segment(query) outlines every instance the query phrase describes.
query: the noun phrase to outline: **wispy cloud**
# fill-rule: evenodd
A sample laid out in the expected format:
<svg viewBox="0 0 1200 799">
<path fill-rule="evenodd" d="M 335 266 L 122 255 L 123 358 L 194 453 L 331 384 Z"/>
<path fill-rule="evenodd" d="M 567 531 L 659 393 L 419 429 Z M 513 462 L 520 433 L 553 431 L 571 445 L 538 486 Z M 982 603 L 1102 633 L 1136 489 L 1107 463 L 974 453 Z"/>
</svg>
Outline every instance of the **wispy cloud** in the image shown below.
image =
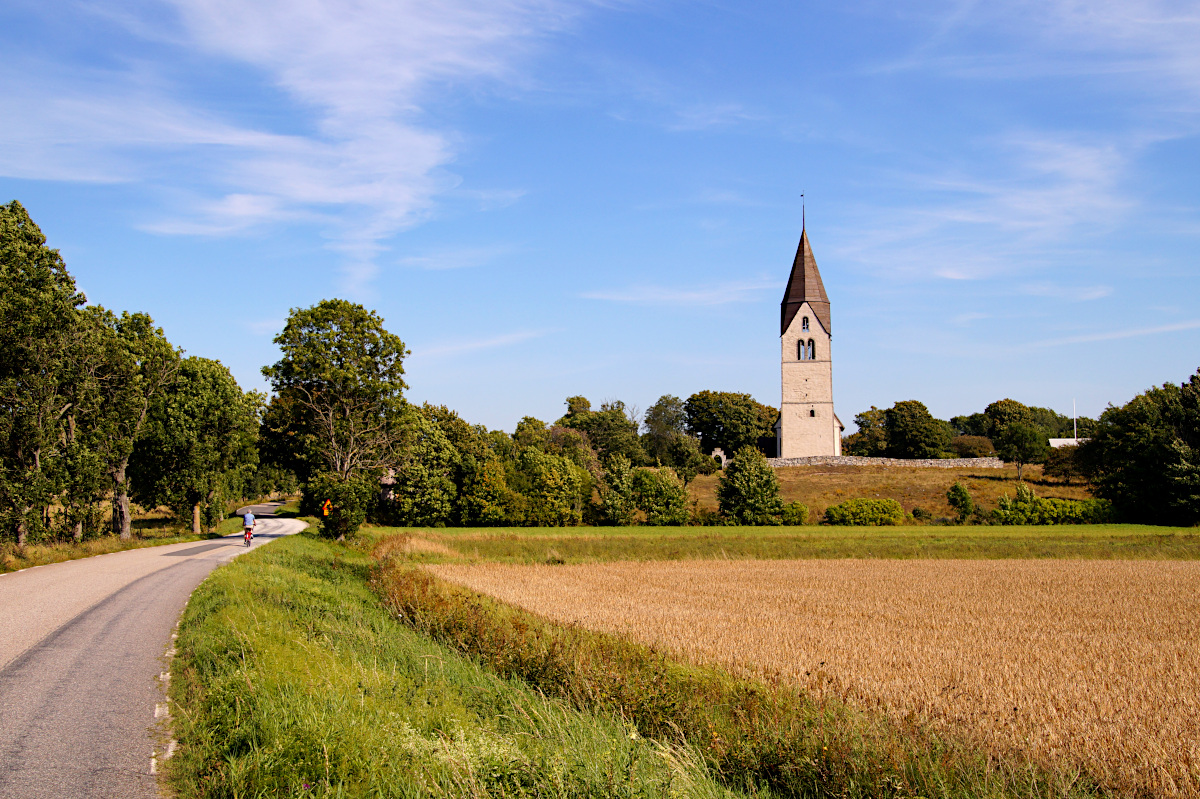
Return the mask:
<svg viewBox="0 0 1200 799">
<path fill-rule="evenodd" d="M 687 288 L 642 285 L 616 290 L 602 290 L 581 293 L 581 298 L 635 304 L 693 306 L 713 306 L 757 299 L 756 294 L 767 289 L 776 290 L 782 287 L 777 280 L 760 280 L 735 283 L 716 284 L 703 287 Z"/>
<path fill-rule="evenodd" d="M 1073 336 L 1040 342 L 1036 342 L 1033 346 L 1040 347 L 1048 347 L 1116 340 L 1191 330 L 1200 329 L 1200 320 L 1192 320 L 1183 322 L 1160 326 Z"/>
<path fill-rule="evenodd" d="M 411 255 L 400 258 L 397 263 L 402 266 L 412 268 L 434 271 L 450 270 L 479 267 L 513 251 L 515 249 L 507 244 L 487 247 L 476 247 L 432 250 L 418 255 Z"/>
<path fill-rule="evenodd" d="M 414 347 L 411 360 L 438 360 L 482 351 L 508 347 L 548 335 L 552 331 L 543 329 L 519 331 L 486 338 L 466 339 L 444 342 L 425 347 Z"/>
<path fill-rule="evenodd" d="M 347 281 L 360 287 L 374 273 L 376 260 L 393 234 L 425 218 L 438 194 L 456 186 L 459 179 L 445 170 L 456 156 L 456 137 L 432 124 L 423 113 L 438 87 L 453 83 L 513 80 L 538 40 L 568 26 L 590 3 L 571 0 L 445 0 L 432 5 L 414 0 L 318 0 L 299 4 L 278 0 L 176 0 L 130 4 L 109 0 L 90 10 L 148 45 L 145 57 L 126 52 L 122 70 L 75 65 L 67 71 L 49 63 L 8 65 L 9 75 L 0 74 L 0 116 L 6 120 L 0 175 L 22 178 L 98 182 L 142 182 L 158 187 L 173 203 L 163 218 L 146 220 L 142 228 L 163 234 L 224 236 L 271 224 L 302 222 L 317 225 L 346 260 Z M 287 120 L 285 134 L 211 113 L 200 99 L 185 103 L 187 77 L 154 61 L 165 48 L 185 60 L 224 67 L 231 63 L 254 69 L 263 93 L 278 92 L 271 116 Z M 501 191 L 480 199 L 489 204 L 512 202 L 519 193 Z"/>
<path fill-rule="evenodd" d="M 1026 284 L 1019 288 L 1020 293 L 1031 296 L 1045 297 L 1073 302 L 1090 301 L 1112 295 L 1113 287 L 1104 285 L 1088 286 L 1068 286 L 1042 282 Z"/>
</svg>

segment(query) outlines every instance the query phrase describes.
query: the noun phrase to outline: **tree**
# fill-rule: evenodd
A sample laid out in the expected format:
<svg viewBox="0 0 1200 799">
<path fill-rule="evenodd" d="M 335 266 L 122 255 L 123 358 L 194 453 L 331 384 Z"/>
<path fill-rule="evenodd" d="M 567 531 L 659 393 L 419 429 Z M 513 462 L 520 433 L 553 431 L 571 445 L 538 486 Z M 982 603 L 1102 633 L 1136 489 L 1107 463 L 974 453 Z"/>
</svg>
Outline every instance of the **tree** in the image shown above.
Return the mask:
<svg viewBox="0 0 1200 799">
<path fill-rule="evenodd" d="M 1084 469 L 1089 472 L 1097 496 L 1111 500 L 1119 516 L 1126 520 L 1158 524 L 1191 525 L 1200 522 L 1200 370 L 1180 385 L 1168 383 L 1140 394 L 1122 407 L 1109 407 L 1098 419 L 1091 439 L 1080 446 L 1078 456 Z"/>
<path fill-rule="evenodd" d="M 1029 407 L 1017 401 L 1007 398 L 989 404 L 985 409 L 984 413 L 988 420 L 988 429 L 985 434 L 994 442 L 1007 427 L 1013 424 L 1020 424 L 1028 426 L 1034 425 L 1034 415 Z"/>
<path fill-rule="evenodd" d="M 389 467 L 405 432 L 400 416 L 404 403 L 403 358 L 409 353 L 400 339 L 385 329 L 383 319 L 375 312 L 341 299 L 322 300 L 311 308 L 292 310 L 282 332 L 273 340 L 282 349 L 282 359 L 262 370 L 276 394 L 287 397 L 285 406 L 293 415 L 288 424 L 295 432 L 297 453 L 312 452 L 324 469 L 344 479 L 364 472 Z"/>
<path fill-rule="evenodd" d="M 974 458 L 989 457 L 995 455 L 995 449 L 990 439 L 984 436 L 968 435 L 960 435 L 953 438 L 950 442 L 951 449 L 961 458 Z"/>
<path fill-rule="evenodd" d="M 1063 446 L 1050 449 L 1043 470 L 1044 475 L 1063 479 L 1066 484 L 1070 486 L 1072 478 L 1081 476 L 1081 469 L 1077 457 L 1079 446 Z"/>
<path fill-rule="evenodd" d="M 637 505 L 633 492 L 633 474 L 629 460 L 623 456 L 618 454 L 611 458 L 605 471 L 600 493 L 600 513 L 604 521 L 613 526 L 627 526 L 633 523 Z"/>
<path fill-rule="evenodd" d="M 718 447 L 728 455 L 745 447 L 756 447 L 759 438 L 772 435 L 771 425 L 777 413 L 774 409 L 756 402 L 749 394 L 726 392 L 702 391 L 690 396 L 684 404 L 688 431 L 699 438 L 702 451 L 710 453 Z"/>
<path fill-rule="evenodd" d="M 42 528 L 45 512 L 56 489 L 50 464 L 58 454 L 60 423 L 72 404 L 66 397 L 65 372 L 78 329 L 78 307 L 85 303 L 57 250 L 47 248 L 45 237 L 19 202 L 0 207 L 0 412 L 0 521 L 4 533 L 13 535 L 20 546 L 26 543 L 32 528 Z"/>
<path fill-rule="evenodd" d="M 680 398 L 668 394 L 660 397 L 646 412 L 643 419 L 643 426 L 645 433 L 642 438 L 644 447 L 649 457 L 665 463 L 667 459 L 667 450 L 671 443 L 679 436 L 684 434 L 687 420 L 684 403 Z"/>
<path fill-rule="evenodd" d="M 711 457 L 701 453 L 698 440 L 692 436 L 684 434 L 677 434 L 667 446 L 663 463 L 673 468 L 686 487 L 694 479 L 697 474 L 711 475 L 718 470 L 717 462 Z"/>
<path fill-rule="evenodd" d="M 950 424 L 958 436 L 987 437 L 991 431 L 991 421 L 985 413 L 975 413 L 965 416 L 955 416 L 950 419 Z"/>
<path fill-rule="evenodd" d="M 638 437 L 638 424 L 627 416 L 624 404 L 619 401 L 605 402 L 599 412 L 586 409 L 586 400 L 580 397 L 568 399 L 568 414 L 557 421 L 558 425 L 586 433 L 588 439 L 603 462 L 618 454 L 628 458 L 632 464 L 641 464 L 647 460 Z"/>
<path fill-rule="evenodd" d="M 854 418 L 854 422 L 858 428 L 857 432 L 847 437 L 845 449 L 847 455 L 869 457 L 882 457 L 886 455 L 888 447 L 886 424 L 886 411 L 873 406 L 868 410 L 857 414 Z"/>
<path fill-rule="evenodd" d="M 526 523 L 534 525 L 555 526 L 577 525 L 581 523 L 584 498 L 583 493 L 586 473 L 566 458 L 542 452 L 532 448 L 525 448 L 518 456 L 516 465 L 526 480 L 526 499 L 528 503 L 526 514 Z"/>
<path fill-rule="evenodd" d="M 1017 480 L 1021 481 L 1024 464 L 1044 462 L 1049 453 L 1050 447 L 1046 436 L 1043 431 L 1029 424 L 1013 422 L 1003 429 L 994 440 L 997 454 L 1005 463 L 1016 463 L 1018 469 Z"/>
<path fill-rule="evenodd" d="M 94 423 L 99 452 L 112 485 L 112 530 L 124 540 L 132 538 L 129 496 L 128 464 L 153 404 L 172 387 L 180 365 L 180 355 L 147 314 L 123 312 L 120 317 L 98 306 L 87 308 L 98 336 L 102 354 L 97 376 L 99 401 Z"/>
<path fill-rule="evenodd" d="M 222 500 L 243 494 L 242 487 L 258 465 L 257 436 L 264 397 L 256 392 L 244 393 L 228 369 L 218 361 L 192 356 L 182 361 L 171 391 L 154 397 L 144 429 L 131 456 L 129 468 L 133 498 L 145 506 L 168 505 L 182 518 L 190 517 L 193 534 L 201 533 L 203 511 L 207 508 L 210 529 L 224 514 Z"/>
<path fill-rule="evenodd" d="M 639 468 L 632 473 L 632 491 L 637 507 L 645 513 L 648 525 L 673 526 L 686 524 L 689 516 L 689 495 L 683 483 L 669 466 L 657 468 Z"/>
<path fill-rule="evenodd" d="M 885 412 L 885 427 L 888 445 L 887 453 L 890 457 L 910 459 L 927 459 L 940 457 L 950 444 L 950 435 L 946 424 L 932 417 L 924 404 L 916 400 L 898 402 Z"/>
<path fill-rule="evenodd" d="M 947 500 L 949 505 L 956 511 L 959 524 L 964 523 L 975 509 L 975 504 L 968 490 L 960 482 L 955 482 L 947 492 Z"/>
<path fill-rule="evenodd" d="M 391 489 L 391 503 L 396 517 L 403 524 L 441 527 L 451 522 L 457 501 L 458 489 L 454 479 L 461 461 L 459 453 L 439 426 L 419 410 L 409 409 L 405 421 L 406 433 L 402 456 L 394 470 L 394 482 Z"/>
<path fill-rule="evenodd" d="M 737 451 L 732 461 L 719 478 L 716 492 L 721 515 L 736 524 L 759 525 L 779 524 L 783 508 L 779 492 L 779 482 L 774 470 L 767 464 L 765 456 L 755 447 L 747 446 Z"/>
<path fill-rule="evenodd" d="M 461 501 L 464 512 L 463 522 L 470 525 L 497 526 L 524 523 L 524 499 L 510 488 L 507 480 L 505 464 L 499 459 L 493 457 L 483 462 L 481 466 L 469 474 L 461 493 Z"/>
</svg>

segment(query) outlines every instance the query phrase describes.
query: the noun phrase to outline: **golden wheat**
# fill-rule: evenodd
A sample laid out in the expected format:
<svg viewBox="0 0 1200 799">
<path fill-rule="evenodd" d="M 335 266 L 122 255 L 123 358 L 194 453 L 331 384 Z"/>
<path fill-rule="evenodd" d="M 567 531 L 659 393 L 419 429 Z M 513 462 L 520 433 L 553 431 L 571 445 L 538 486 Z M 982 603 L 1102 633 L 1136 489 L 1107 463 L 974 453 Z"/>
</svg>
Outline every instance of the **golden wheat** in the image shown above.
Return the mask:
<svg viewBox="0 0 1200 799">
<path fill-rule="evenodd" d="M 442 577 L 561 622 L 572 622 L 666 647 L 686 657 L 793 680 L 818 696 L 836 695 L 857 704 L 973 739 L 993 752 L 1021 751 L 1052 767 L 1084 770 L 1116 791 L 1200 797 L 1200 562 L 1002 560 L 998 561 L 819 560 L 815 561 L 700 561 L 590 564 L 577 566 L 445 565 L 428 568 Z"/>
</svg>

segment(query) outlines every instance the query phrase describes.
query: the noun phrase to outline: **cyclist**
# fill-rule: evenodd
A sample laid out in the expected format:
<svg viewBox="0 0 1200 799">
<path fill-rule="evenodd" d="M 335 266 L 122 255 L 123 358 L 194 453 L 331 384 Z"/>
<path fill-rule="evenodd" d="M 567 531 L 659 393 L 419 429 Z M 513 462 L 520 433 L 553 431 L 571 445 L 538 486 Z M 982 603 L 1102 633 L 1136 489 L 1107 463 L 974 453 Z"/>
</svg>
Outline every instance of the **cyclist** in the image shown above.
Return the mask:
<svg viewBox="0 0 1200 799">
<path fill-rule="evenodd" d="M 243 518 L 243 531 L 246 546 L 250 546 L 253 538 L 253 530 L 257 523 L 253 513 L 247 510 Z"/>
</svg>

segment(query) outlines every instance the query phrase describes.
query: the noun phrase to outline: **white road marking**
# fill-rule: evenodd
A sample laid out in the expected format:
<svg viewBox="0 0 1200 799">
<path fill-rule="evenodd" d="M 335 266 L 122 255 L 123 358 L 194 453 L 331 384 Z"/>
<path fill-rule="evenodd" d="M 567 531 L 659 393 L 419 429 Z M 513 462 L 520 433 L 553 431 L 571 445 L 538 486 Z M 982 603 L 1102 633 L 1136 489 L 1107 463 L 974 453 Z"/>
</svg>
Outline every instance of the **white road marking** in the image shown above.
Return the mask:
<svg viewBox="0 0 1200 799">
<path fill-rule="evenodd" d="M 155 718 L 169 717 L 169 706 L 165 703 L 156 703 L 155 710 Z"/>
</svg>

